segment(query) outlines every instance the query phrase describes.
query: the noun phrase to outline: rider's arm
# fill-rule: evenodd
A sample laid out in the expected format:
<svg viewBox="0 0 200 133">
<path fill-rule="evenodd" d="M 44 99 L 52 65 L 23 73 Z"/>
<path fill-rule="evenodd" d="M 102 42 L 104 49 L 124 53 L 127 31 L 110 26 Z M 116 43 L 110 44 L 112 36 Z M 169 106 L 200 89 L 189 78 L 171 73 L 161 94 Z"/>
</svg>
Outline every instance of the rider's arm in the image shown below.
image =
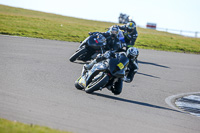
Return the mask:
<svg viewBox="0 0 200 133">
<path fill-rule="evenodd" d="M 120 30 L 124 30 L 125 32 L 126 28 L 124 24 L 123 26 L 118 26 Z"/>
<path fill-rule="evenodd" d="M 130 34 L 133 38 L 137 38 L 138 37 L 138 33 L 136 29 L 136 27 L 133 32 L 130 33 Z"/>
<path fill-rule="evenodd" d="M 110 37 L 110 33 L 106 32 L 100 34 L 104 35 L 103 36 L 107 38 L 109 35 Z"/>
<path fill-rule="evenodd" d="M 112 55 L 113 57 L 113 55 L 112 51 L 107 51 L 103 54 L 98 54 L 96 58 L 96 62 L 100 62 L 100 61 L 110 58 Z"/>
</svg>

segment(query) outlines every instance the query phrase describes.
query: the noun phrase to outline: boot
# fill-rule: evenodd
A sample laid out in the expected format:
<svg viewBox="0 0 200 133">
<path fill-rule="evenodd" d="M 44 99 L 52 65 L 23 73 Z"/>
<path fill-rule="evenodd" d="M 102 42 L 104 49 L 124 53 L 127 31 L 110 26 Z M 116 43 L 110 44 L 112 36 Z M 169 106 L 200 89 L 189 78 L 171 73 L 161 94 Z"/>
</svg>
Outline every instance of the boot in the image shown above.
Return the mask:
<svg viewBox="0 0 200 133">
<path fill-rule="evenodd" d="M 97 63 L 96 60 L 91 61 L 89 64 L 85 64 L 84 67 L 86 70 L 90 70 L 93 66 L 93 65 Z"/>
<path fill-rule="evenodd" d="M 131 82 L 130 79 L 130 78 L 125 77 L 124 76 L 123 81 L 129 83 Z"/>
</svg>

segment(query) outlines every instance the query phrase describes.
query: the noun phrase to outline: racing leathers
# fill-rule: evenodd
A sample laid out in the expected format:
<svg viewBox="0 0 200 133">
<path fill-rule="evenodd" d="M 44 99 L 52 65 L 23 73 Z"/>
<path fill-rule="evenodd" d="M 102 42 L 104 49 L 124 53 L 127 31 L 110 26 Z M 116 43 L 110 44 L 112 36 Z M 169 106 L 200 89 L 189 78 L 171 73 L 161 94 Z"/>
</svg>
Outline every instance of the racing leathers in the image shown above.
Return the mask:
<svg viewBox="0 0 200 133">
<path fill-rule="evenodd" d="M 137 59 L 134 61 L 133 61 L 129 59 L 129 64 L 127 68 L 128 70 L 129 68 L 128 73 L 124 78 L 123 80 L 128 83 L 132 82 L 133 79 L 135 74 L 136 74 L 139 68 L 138 66 L 138 62 Z"/>
<path fill-rule="evenodd" d="M 105 50 L 108 51 L 106 50 L 110 50 L 118 52 L 120 49 L 120 44 L 121 44 L 119 39 L 116 37 L 108 36 L 106 39 L 106 46 Z"/>
<path fill-rule="evenodd" d="M 126 25 L 122 25 L 124 26 L 119 26 L 119 29 L 124 31 L 125 41 L 125 42 L 127 45 L 127 50 L 129 47 L 133 47 L 138 36 L 138 31 L 137 33 L 136 26 L 133 30 L 129 30 Z"/>
</svg>

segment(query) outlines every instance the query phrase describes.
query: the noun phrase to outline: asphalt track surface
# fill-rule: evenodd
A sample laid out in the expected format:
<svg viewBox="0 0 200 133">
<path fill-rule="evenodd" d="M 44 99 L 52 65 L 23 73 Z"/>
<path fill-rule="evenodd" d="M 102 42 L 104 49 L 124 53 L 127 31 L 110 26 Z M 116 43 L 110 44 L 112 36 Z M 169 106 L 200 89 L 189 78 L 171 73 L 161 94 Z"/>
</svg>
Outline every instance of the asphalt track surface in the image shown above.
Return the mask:
<svg viewBox="0 0 200 133">
<path fill-rule="evenodd" d="M 200 55 L 189 54 L 139 49 L 140 53 L 139 58 L 139 70 L 131 84 L 124 83 L 123 92 L 118 96 L 116 96 L 106 89 L 91 94 L 87 94 L 83 91 L 77 90 L 74 86 L 74 82 L 79 76 L 83 66 L 82 62 L 71 63 L 68 59 L 72 55 L 79 45 L 78 43 L 20 37 L 4 36 L 0 36 L 0 117 L 11 120 L 16 120 L 23 123 L 40 125 L 62 130 L 69 131 L 76 133 L 200 133 L 200 118 L 179 111 L 168 105 L 164 100 L 168 97 L 174 95 L 193 92 L 198 92 L 200 89 Z"/>
</svg>

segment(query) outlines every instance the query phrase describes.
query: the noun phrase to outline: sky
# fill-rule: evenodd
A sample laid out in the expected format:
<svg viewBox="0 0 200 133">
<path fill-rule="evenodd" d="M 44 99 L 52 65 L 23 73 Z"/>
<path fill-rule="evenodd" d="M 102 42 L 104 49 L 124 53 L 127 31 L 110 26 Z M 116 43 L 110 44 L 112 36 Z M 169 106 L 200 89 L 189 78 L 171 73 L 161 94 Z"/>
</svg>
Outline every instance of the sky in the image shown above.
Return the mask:
<svg viewBox="0 0 200 133">
<path fill-rule="evenodd" d="M 59 14 L 61 15 L 92 20 L 104 21 L 111 22 L 118 22 L 118 18 L 120 13 L 125 13 L 132 17 L 136 24 L 140 26 L 146 26 L 147 22 L 156 23 L 158 28 L 165 28 L 178 30 L 200 32 L 200 0 L 97 0 L 39 0 L 0 0 L 0 4 L 23 8 L 51 13 Z"/>
</svg>

